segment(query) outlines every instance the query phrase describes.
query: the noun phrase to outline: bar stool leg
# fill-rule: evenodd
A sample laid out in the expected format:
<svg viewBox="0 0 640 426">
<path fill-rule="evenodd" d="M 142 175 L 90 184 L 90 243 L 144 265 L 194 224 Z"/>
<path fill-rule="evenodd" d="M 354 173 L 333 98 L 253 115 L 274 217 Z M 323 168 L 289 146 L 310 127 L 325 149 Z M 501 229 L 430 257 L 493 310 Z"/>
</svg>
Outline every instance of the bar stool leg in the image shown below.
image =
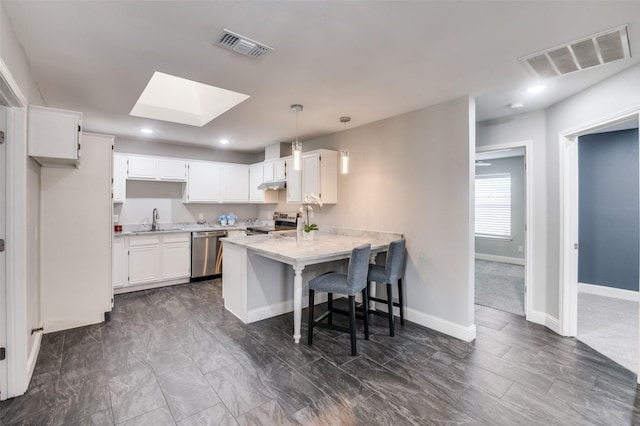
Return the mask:
<svg viewBox="0 0 640 426">
<path fill-rule="evenodd" d="M 368 290 L 366 286 L 362 291 L 363 303 L 363 312 L 364 322 L 365 340 L 369 340 L 369 328 L 368 317 L 369 313 L 368 308 Z"/>
<path fill-rule="evenodd" d="M 333 293 L 328 293 L 328 313 L 329 311 L 328 318 L 328 324 L 332 325 L 333 313 Z"/>
<path fill-rule="evenodd" d="M 308 319 L 308 345 L 311 346 L 313 338 L 314 316 L 314 295 L 315 291 L 311 289 L 309 291 L 309 296 Z"/>
<path fill-rule="evenodd" d="M 351 345 L 351 355 L 353 356 L 357 355 L 356 346 L 356 325 L 355 296 L 349 295 L 349 305 L 350 323 Z"/>
<path fill-rule="evenodd" d="M 393 337 L 394 335 L 394 322 L 393 303 L 392 288 L 392 284 L 388 283 L 387 284 L 387 297 L 389 325 L 390 336 Z"/>
<path fill-rule="evenodd" d="M 399 279 L 398 280 L 398 289 L 399 301 L 400 319 L 401 325 L 405 325 L 403 301 L 403 293 L 402 282 L 402 278 L 401 278 Z"/>
</svg>

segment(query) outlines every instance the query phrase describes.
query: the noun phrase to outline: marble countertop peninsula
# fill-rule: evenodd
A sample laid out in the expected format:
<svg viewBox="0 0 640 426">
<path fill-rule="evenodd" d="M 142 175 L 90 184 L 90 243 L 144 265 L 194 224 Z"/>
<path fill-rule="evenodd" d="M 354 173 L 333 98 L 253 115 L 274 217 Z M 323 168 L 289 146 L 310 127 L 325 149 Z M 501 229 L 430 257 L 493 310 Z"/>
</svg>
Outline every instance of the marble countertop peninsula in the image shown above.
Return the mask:
<svg viewBox="0 0 640 426">
<path fill-rule="evenodd" d="M 354 248 L 366 244 L 371 244 L 371 252 L 385 251 L 392 240 L 402 238 L 402 234 L 397 233 L 377 232 L 358 230 L 346 230 L 332 227 L 330 232 L 316 232 L 313 241 L 304 241 L 298 237 L 296 232 L 231 238 L 224 239 L 225 243 L 229 243 L 243 246 L 267 257 L 290 264 L 310 264 L 321 260 L 326 261 L 348 257 Z"/>
</svg>

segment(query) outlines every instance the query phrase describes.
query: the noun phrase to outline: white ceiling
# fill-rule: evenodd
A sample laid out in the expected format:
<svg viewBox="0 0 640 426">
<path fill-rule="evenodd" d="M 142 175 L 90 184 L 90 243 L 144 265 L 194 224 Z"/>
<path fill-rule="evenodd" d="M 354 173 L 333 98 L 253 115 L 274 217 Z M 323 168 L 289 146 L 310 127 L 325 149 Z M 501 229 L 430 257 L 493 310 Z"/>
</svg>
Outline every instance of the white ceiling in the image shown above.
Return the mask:
<svg viewBox="0 0 640 426">
<path fill-rule="evenodd" d="M 343 130 L 339 116 L 352 116 L 350 128 L 467 95 L 477 96 L 477 120 L 485 120 L 545 107 L 640 62 L 640 2 L 539 2 L 324 1 L 214 1 L 4 1 L 4 6 L 28 60 L 47 106 L 83 111 L 85 130 L 141 139 L 140 127 L 154 128 L 153 140 L 217 147 L 220 138 L 231 140 L 228 149 L 255 152 L 270 144 L 295 138 L 295 115 L 288 106 L 297 102 L 305 106 L 299 117 L 300 140 Z M 128 115 L 155 70 L 250 95 L 249 99 L 200 128 L 133 117 Z M 524 89 L 536 82 L 517 60 L 522 56 L 628 23 L 632 59 L 552 79 L 547 90 L 537 96 L 526 94 Z M 258 61 L 214 46 L 224 28 L 276 48 Z M 509 110 L 508 103 L 525 102 L 524 110 Z"/>
</svg>

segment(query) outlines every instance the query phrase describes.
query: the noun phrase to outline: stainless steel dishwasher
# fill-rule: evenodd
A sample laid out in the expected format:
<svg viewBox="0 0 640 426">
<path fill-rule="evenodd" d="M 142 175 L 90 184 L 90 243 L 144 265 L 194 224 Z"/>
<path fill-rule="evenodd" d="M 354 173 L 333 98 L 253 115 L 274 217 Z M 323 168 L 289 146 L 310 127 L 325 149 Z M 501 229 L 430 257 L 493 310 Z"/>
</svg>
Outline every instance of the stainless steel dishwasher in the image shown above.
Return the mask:
<svg viewBox="0 0 640 426">
<path fill-rule="evenodd" d="M 191 270 L 191 281 L 221 274 L 221 266 L 215 267 L 221 265 L 222 255 L 222 246 L 219 238 L 228 236 L 226 231 L 205 231 L 201 232 L 192 232 L 192 247 Z"/>
</svg>

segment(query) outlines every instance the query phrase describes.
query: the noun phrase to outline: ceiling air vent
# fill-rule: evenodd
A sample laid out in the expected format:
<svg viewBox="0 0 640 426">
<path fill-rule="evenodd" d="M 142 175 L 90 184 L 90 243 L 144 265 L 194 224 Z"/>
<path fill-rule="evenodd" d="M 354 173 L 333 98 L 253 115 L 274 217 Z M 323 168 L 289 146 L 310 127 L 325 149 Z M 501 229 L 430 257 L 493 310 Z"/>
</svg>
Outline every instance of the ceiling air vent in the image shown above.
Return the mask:
<svg viewBox="0 0 640 426">
<path fill-rule="evenodd" d="M 248 56 L 255 58 L 260 58 L 274 49 L 271 47 L 232 32 L 225 29 L 219 40 L 218 45 L 229 50 Z"/>
<path fill-rule="evenodd" d="M 574 41 L 570 43 L 520 58 L 520 60 L 526 68 L 536 76 L 543 79 L 571 73 L 621 60 L 630 58 L 630 50 L 627 25 L 601 33 Z"/>
</svg>

